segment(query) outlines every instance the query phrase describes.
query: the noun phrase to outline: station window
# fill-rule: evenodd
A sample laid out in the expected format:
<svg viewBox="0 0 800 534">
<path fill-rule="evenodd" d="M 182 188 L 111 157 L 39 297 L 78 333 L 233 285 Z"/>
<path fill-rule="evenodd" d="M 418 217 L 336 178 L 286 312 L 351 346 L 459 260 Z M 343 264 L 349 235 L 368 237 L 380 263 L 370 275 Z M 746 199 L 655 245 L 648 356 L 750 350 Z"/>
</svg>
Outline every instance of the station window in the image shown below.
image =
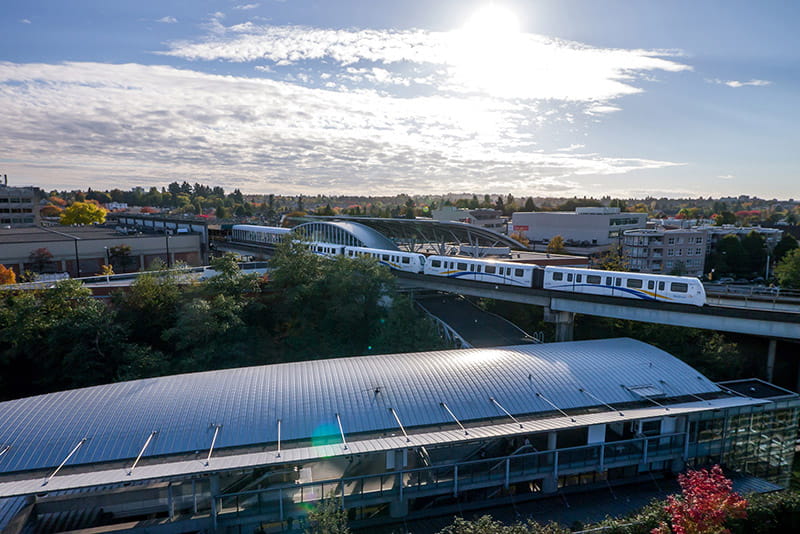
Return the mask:
<svg viewBox="0 0 800 534">
<path fill-rule="evenodd" d="M 688 285 L 687 283 L 677 282 L 672 282 L 670 288 L 671 292 L 682 293 L 687 293 L 688 291 Z"/>
</svg>

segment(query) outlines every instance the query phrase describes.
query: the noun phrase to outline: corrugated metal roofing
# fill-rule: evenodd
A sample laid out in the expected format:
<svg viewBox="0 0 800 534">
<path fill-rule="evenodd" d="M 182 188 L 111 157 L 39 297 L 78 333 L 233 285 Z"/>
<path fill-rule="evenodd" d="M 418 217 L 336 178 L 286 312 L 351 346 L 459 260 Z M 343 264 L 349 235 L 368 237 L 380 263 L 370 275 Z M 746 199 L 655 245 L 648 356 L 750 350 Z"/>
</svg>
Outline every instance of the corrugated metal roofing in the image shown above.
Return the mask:
<svg viewBox="0 0 800 534">
<path fill-rule="evenodd" d="M 721 391 L 718 387 L 683 362 L 659 349 L 629 338 L 482 349 L 473 349 L 318 360 L 145 379 L 49 394 L 0 403 L 0 448 L 11 447 L 0 459 L 0 474 L 24 470 L 57 467 L 83 438 L 88 438 L 68 462 L 72 465 L 135 458 L 153 430 L 158 431 L 144 457 L 209 450 L 216 425 L 221 425 L 215 448 L 234 447 L 277 442 L 277 420 L 281 420 L 282 441 L 339 435 L 336 414 L 340 415 L 344 433 L 395 431 L 397 424 L 388 408 L 393 408 L 406 428 L 453 423 L 450 416 L 440 403 L 444 402 L 462 422 L 502 417 L 502 412 L 489 400 L 491 396 L 515 416 L 554 411 L 536 392 L 563 410 L 600 405 L 596 399 L 612 405 L 641 399 L 625 387 L 654 384 L 671 396 Z"/>
<path fill-rule="evenodd" d="M 669 411 L 657 406 L 625 410 L 623 418 L 615 411 L 582 414 L 571 417 L 548 417 L 524 422 L 521 429 L 517 423 L 494 423 L 470 427 L 467 435 L 458 429 L 440 430 L 412 434 L 409 443 L 398 429 L 389 435 L 348 441 L 348 449 L 344 449 L 341 443 L 321 446 L 304 446 L 282 450 L 279 457 L 273 443 L 267 450 L 255 452 L 248 450 L 216 456 L 206 465 L 207 451 L 192 455 L 176 456 L 167 461 L 157 460 L 139 465 L 134 472 L 130 473 L 131 460 L 124 467 L 118 464 L 105 464 L 101 466 L 79 466 L 61 473 L 43 487 L 44 476 L 36 473 L 0 477 L 0 497 L 54 492 L 119 484 L 144 483 L 149 480 L 163 480 L 201 474 L 279 464 L 300 464 L 310 460 L 402 449 L 410 446 L 414 447 L 465 442 L 500 436 L 512 436 L 592 425 L 658 417 L 668 414 L 673 416 L 736 407 L 763 405 L 770 401 L 733 396 L 716 399 L 669 405 Z"/>
</svg>

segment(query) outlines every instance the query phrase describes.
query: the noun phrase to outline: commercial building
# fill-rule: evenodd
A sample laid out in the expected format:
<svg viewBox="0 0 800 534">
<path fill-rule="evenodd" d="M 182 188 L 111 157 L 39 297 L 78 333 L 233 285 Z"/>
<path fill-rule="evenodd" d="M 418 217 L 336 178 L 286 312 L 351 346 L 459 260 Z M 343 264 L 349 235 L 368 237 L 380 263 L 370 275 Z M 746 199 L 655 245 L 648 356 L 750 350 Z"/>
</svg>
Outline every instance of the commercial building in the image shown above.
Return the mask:
<svg viewBox="0 0 800 534">
<path fill-rule="evenodd" d="M 711 253 L 719 241 L 727 235 L 737 235 L 740 239 L 751 232 L 755 232 L 759 234 L 764 238 L 766 247 L 771 251 L 781 239 L 783 235 L 783 231 L 776 228 L 765 228 L 758 226 L 745 226 L 723 225 L 719 226 L 711 225 L 696 226 L 695 229 L 707 232 L 709 237 L 707 244 L 707 253 Z"/>
<path fill-rule="evenodd" d="M 715 384 L 678 359 L 650 345 L 630 339 L 605 340 L 317 360 L 138 380 L 0 402 L 0 498 L 21 524 L 34 521 L 41 532 L 92 527 L 92 532 L 272 532 L 301 527 L 309 509 L 327 497 L 336 500 L 356 527 L 397 518 L 411 518 L 490 505 L 505 497 L 516 502 L 554 494 L 657 478 L 691 467 L 720 461 L 726 468 L 786 486 L 791 473 L 800 404 L 798 395 L 757 380 Z"/>
<path fill-rule="evenodd" d="M 584 207 L 586 208 L 577 208 L 575 212 L 515 212 L 512 216 L 512 231 L 522 234 L 533 243 L 545 243 L 559 234 L 568 245 L 593 246 L 606 246 L 620 242 L 624 231 L 632 229 L 645 229 L 647 213 L 621 213 L 619 208 Z"/>
<path fill-rule="evenodd" d="M 193 266 L 201 265 L 201 243 L 200 234 L 154 234 L 122 233 L 112 228 L 91 226 L 81 227 L 58 226 L 0 229 L 0 263 L 20 274 L 27 270 L 46 273 L 67 272 L 73 277 L 94 275 L 100 271 L 102 265 L 110 263 L 117 273 L 138 271 L 147 268 L 154 260 L 159 259 L 170 266 L 179 260 Z M 47 253 L 38 252 L 43 248 Z"/>
<path fill-rule="evenodd" d="M 7 176 L 3 175 L 0 185 L 0 228 L 23 227 L 35 226 L 40 222 L 39 205 L 39 201 L 41 197 L 41 193 L 39 189 L 34 187 L 9 187 L 7 184 Z"/>
<path fill-rule="evenodd" d="M 703 230 L 658 228 L 660 229 L 645 229 L 629 230 L 624 233 L 623 244 L 623 254 L 628 263 L 629 270 L 635 272 L 663 274 L 678 273 L 688 276 L 702 276 L 704 272 L 708 233 Z"/>
<path fill-rule="evenodd" d="M 453 206 L 444 206 L 440 208 L 431 211 L 431 216 L 434 220 L 441 221 L 450 221 L 461 222 L 493 230 L 500 233 L 506 233 L 507 225 L 507 218 L 502 216 L 502 212 L 499 210 L 484 208 L 476 209 L 469 209 L 457 208 Z"/>
</svg>

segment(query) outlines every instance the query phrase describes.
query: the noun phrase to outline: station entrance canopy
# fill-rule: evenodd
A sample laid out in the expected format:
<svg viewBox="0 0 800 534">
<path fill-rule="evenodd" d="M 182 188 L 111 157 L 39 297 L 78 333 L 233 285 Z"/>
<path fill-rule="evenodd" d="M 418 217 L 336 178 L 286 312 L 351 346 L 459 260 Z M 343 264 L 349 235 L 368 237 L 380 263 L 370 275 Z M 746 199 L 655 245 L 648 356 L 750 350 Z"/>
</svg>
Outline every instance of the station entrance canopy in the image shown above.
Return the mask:
<svg viewBox="0 0 800 534">
<path fill-rule="evenodd" d="M 351 225 L 369 228 L 387 238 L 397 247 L 414 252 L 430 252 L 440 254 L 455 253 L 463 244 L 476 250 L 506 247 L 515 250 L 528 250 L 521 243 L 509 237 L 492 230 L 464 223 L 451 221 L 440 221 L 429 219 L 397 219 L 354 217 L 336 217 L 309 216 L 292 219 L 299 222 L 324 221 L 339 225 Z"/>
</svg>

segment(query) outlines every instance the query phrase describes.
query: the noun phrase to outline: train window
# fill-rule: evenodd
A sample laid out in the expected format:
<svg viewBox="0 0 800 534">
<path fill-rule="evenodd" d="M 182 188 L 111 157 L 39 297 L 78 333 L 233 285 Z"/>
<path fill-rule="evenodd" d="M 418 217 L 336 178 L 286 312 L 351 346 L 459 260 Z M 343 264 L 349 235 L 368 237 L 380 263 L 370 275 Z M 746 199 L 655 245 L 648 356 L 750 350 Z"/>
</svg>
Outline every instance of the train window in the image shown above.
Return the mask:
<svg viewBox="0 0 800 534">
<path fill-rule="evenodd" d="M 489 265 L 485 266 L 485 273 L 490 274 L 495 274 L 496 270 L 496 267 L 494 266 Z"/>
<path fill-rule="evenodd" d="M 655 282 L 653 280 L 649 280 L 648 283 L 648 288 L 649 290 L 653 290 L 655 286 Z"/>
<path fill-rule="evenodd" d="M 617 277 L 615 280 L 615 286 L 621 286 L 622 284 L 622 279 L 621 277 Z"/>
<path fill-rule="evenodd" d="M 522 277 L 523 275 L 523 269 L 518 269 L 520 268 L 516 269 L 515 268 L 515 273 L 514 273 L 516 277 Z"/>
<path fill-rule="evenodd" d="M 406 257 L 402 257 L 401 259 L 403 264 L 410 264 L 410 258 Z"/>
<path fill-rule="evenodd" d="M 482 272 L 482 267 L 481 265 L 477 265 L 476 270 L 478 272 Z"/>
<path fill-rule="evenodd" d="M 606 277 L 606 285 L 612 285 L 612 277 Z"/>
<path fill-rule="evenodd" d="M 432 260 L 431 262 L 431 266 L 435 268 L 439 268 L 441 265 L 441 261 L 437 259 L 438 260 Z"/>
<path fill-rule="evenodd" d="M 553 280 L 558 281 L 564 280 L 563 279 L 563 273 L 559 272 L 555 272 L 552 276 L 553 276 Z"/>
<path fill-rule="evenodd" d="M 581 283 L 582 281 L 582 276 L 583 275 L 580 274 L 576 275 L 576 281 L 577 283 Z"/>
<path fill-rule="evenodd" d="M 383 256 L 382 254 L 382 260 L 387 261 L 389 261 L 389 256 L 388 254 L 384 254 Z"/>
<path fill-rule="evenodd" d="M 568 282 L 572 282 L 573 280 L 573 275 L 572 273 L 568 273 L 567 276 L 567 280 Z"/>
<path fill-rule="evenodd" d="M 457 263 L 457 269 L 462 270 L 466 270 L 467 268 L 467 267 L 466 263 Z"/>
<path fill-rule="evenodd" d="M 659 291 L 663 291 L 665 288 L 665 283 L 664 281 L 660 281 L 658 284 L 658 289 Z"/>
<path fill-rule="evenodd" d="M 601 284 L 602 277 L 598 275 L 587 275 L 587 283 L 592 284 Z"/>
<path fill-rule="evenodd" d="M 673 292 L 680 293 L 687 293 L 688 291 L 688 285 L 687 283 L 677 282 L 672 282 L 670 286 L 670 290 Z"/>
<path fill-rule="evenodd" d="M 643 286 L 643 282 L 641 279 L 629 278 L 626 282 L 627 287 L 632 288 L 642 288 Z"/>
</svg>

